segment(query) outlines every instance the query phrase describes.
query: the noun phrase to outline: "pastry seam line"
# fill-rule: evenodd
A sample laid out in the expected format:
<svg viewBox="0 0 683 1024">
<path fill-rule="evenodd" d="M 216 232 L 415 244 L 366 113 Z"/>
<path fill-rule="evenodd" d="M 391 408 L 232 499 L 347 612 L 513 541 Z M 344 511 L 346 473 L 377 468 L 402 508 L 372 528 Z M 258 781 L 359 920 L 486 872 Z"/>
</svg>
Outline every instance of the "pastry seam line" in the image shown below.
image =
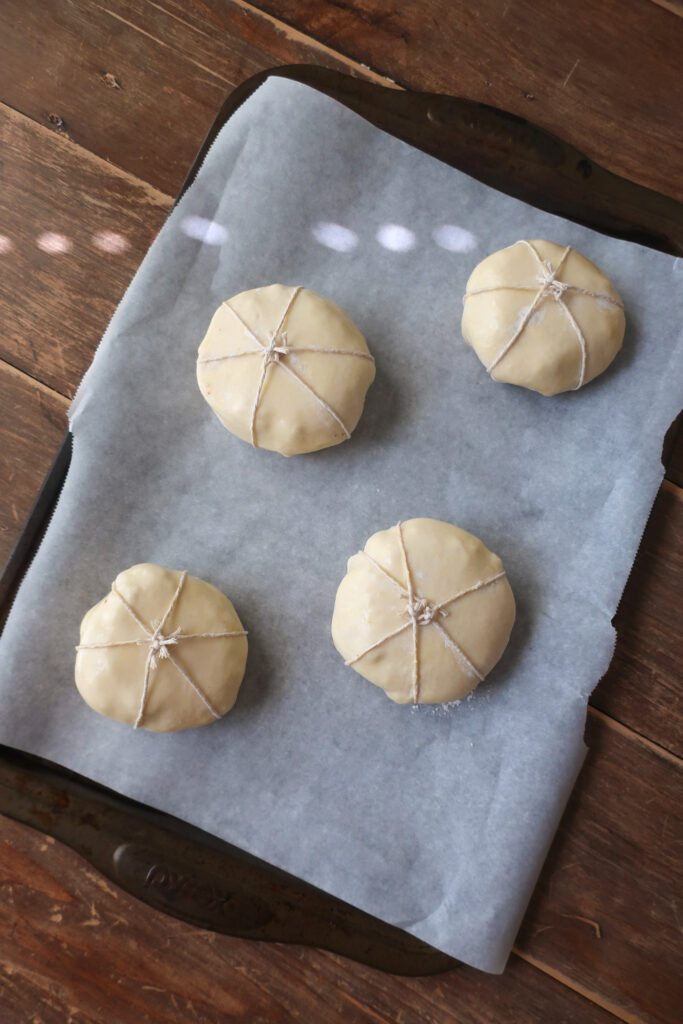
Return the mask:
<svg viewBox="0 0 683 1024">
<path fill-rule="evenodd" d="M 433 624 L 441 634 L 447 646 L 464 665 L 466 672 L 482 682 L 485 677 L 476 667 L 461 647 L 436 619 L 438 615 L 448 615 L 444 610 L 447 606 L 464 597 L 488 586 L 507 575 L 505 570 L 479 581 L 443 602 L 437 604 L 430 602 L 415 590 L 413 583 L 402 531 L 403 523 L 399 521 L 397 528 L 399 540 L 408 586 L 403 585 L 365 550 L 359 552 L 381 573 L 398 588 L 408 603 L 407 612 L 409 620 L 391 633 L 377 640 L 353 658 L 345 661 L 346 666 L 351 666 L 380 646 L 412 627 L 413 635 L 413 679 L 411 693 L 412 703 L 419 704 L 419 627 L 425 628 Z M 424 621 L 425 613 L 429 618 Z"/>
<path fill-rule="evenodd" d="M 276 328 L 270 331 L 270 341 L 268 345 L 264 345 L 252 329 L 243 319 L 228 301 L 223 303 L 244 328 L 260 348 L 251 352 L 242 352 L 210 357 L 198 357 L 198 364 L 213 363 L 249 355 L 258 355 L 264 358 L 250 418 L 250 434 L 252 446 L 258 447 L 256 439 L 256 417 L 261 401 L 262 393 L 269 366 L 273 364 L 277 364 L 299 382 L 301 386 L 310 393 L 341 428 L 347 441 L 352 435 L 343 421 L 327 402 L 293 369 L 280 360 L 280 357 L 299 352 L 309 352 L 334 355 L 347 355 L 374 361 L 372 354 L 338 349 L 320 349 L 312 347 L 295 348 L 288 345 L 286 333 L 282 329 L 293 304 L 303 287 L 297 285 L 290 296 Z M 278 338 L 285 344 L 277 345 Z"/>
<path fill-rule="evenodd" d="M 515 244 L 526 245 L 539 265 L 540 277 L 540 286 L 517 329 L 495 358 L 486 368 L 488 373 L 492 372 L 519 339 L 530 321 L 537 308 L 545 298 L 552 297 L 564 312 L 579 342 L 581 353 L 579 381 L 573 390 L 577 390 L 584 385 L 587 359 L 587 342 L 583 331 L 563 299 L 564 293 L 571 292 L 602 300 L 623 309 L 623 304 L 612 296 L 603 292 L 595 292 L 556 279 L 572 249 L 571 245 L 565 248 L 554 270 L 549 262 L 543 260 L 533 245 L 528 240 L 524 239 Z M 463 298 L 463 303 L 472 296 L 503 290 L 533 291 L 536 286 L 512 285 L 504 284 L 466 292 Z"/>
<path fill-rule="evenodd" d="M 192 634 L 183 634 L 179 628 L 165 637 L 163 631 L 166 622 L 177 604 L 188 573 L 183 571 L 178 582 L 174 595 L 159 624 L 153 628 L 143 621 L 133 607 L 113 583 L 111 590 L 145 633 L 146 637 L 125 641 L 115 641 L 77 645 L 75 651 L 101 649 L 130 645 L 140 645 L 148 643 L 149 647 L 145 663 L 142 692 L 137 717 L 132 727 L 138 728 L 144 716 L 151 675 L 158 665 L 158 660 L 168 659 L 205 705 L 216 720 L 222 717 L 202 690 L 176 660 L 168 648 L 185 639 L 202 639 L 235 637 L 248 635 L 246 630 Z"/>
</svg>

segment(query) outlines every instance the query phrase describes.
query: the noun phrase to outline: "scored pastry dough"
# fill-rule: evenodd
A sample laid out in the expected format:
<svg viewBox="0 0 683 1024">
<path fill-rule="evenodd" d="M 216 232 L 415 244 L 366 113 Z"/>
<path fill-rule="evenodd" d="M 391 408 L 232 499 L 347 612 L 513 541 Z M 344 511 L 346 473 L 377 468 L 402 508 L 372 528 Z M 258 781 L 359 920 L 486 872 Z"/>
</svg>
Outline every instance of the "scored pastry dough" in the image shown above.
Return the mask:
<svg viewBox="0 0 683 1024">
<path fill-rule="evenodd" d="M 246 633 L 231 602 L 223 593 L 201 579 L 145 562 L 118 574 L 109 594 L 86 613 L 82 621 L 75 670 L 76 685 L 82 697 L 96 712 L 134 726 L 158 732 L 175 731 L 203 725 L 222 717 L 233 707 L 244 675 L 247 655 Z"/>
<path fill-rule="evenodd" d="M 441 703 L 463 698 L 480 683 L 495 665 L 505 650 L 515 617 L 515 600 L 500 559 L 487 549 L 477 537 L 451 524 L 426 517 L 405 521 L 370 537 L 363 550 L 349 558 L 347 573 L 338 588 L 332 622 L 332 640 L 341 655 L 360 675 L 382 688 L 397 703 Z"/>
<path fill-rule="evenodd" d="M 494 380 L 520 385 L 548 396 L 582 387 L 606 369 L 621 347 L 625 326 L 623 306 L 619 293 L 597 266 L 570 246 L 564 247 L 542 240 L 522 240 L 509 247 L 492 254 L 476 266 L 467 283 L 462 321 L 462 333 Z"/>
<path fill-rule="evenodd" d="M 348 440 L 362 413 L 366 393 L 375 376 L 375 365 L 364 338 L 348 315 L 329 300 L 305 288 L 276 284 L 239 293 L 219 307 L 199 348 L 197 378 L 203 396 L 229 431 L 256 447 L 268 448 L 287 456 L 316 451 Z"/>
</svg>

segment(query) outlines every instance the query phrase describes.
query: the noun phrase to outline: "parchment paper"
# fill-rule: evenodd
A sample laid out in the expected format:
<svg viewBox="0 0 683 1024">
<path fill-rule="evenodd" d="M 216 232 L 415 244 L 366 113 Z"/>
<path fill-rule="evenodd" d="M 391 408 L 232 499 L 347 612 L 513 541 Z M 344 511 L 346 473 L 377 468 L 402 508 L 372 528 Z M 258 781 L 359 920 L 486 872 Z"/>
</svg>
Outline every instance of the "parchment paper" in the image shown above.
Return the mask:
<svg viewBox="0 0 683 1024">
<path fill-rule="evenodd" d="M 195 184 L 162 229 L 113 319 L 73 405 L 74 458 L 54 519 L 19 593 L 0 645 L 0 741 L 29 750 L 202 827 L 485 970 L 501 971 L 584 754 L 586 698 L 609 664 L 614 642 L 611 622 L 661 477 L 661 441 L 680 404 L 682 371 L 680 263 L 645 248 L 612 240 L 514 201 L 389 137 L 330 99 L 298 84 L 272 78 L 239 110 L 219 136 Z M 328 633 L 335 593 L 349 557 L 375 531 L 416 515 L 450 520 L 478 535 L 503 559 L 518 602 L 518 618 L 507 655 L 472 700 L 442 712 L 398 707 L 341 662 Z M 313 288 L 346 308 L 366 336 L 378 365 L 362 420 L 351 441 L 326 452 L 290 459 L 252 449 L 223 430 L 194 383 L 196 350 L 217 305 L 237 291 L 274 281 Z M 210 727 L 165 736 L 136 731 L 94 714 L 77 695 L 72 671 L 80 619 L 122 568 L 146 560 L 190 571 L 230 595 L 250 633 L 247 675 L 235 711 Z M 571 243 L 604 268 L 624 298 L 628 325 L 624 349 L 608 372 L 585 390 L 552 399 L 492 382 L 458 333 L 462 296 L 470 270 L 485 254 L 524 237 Z"/>
</svg>

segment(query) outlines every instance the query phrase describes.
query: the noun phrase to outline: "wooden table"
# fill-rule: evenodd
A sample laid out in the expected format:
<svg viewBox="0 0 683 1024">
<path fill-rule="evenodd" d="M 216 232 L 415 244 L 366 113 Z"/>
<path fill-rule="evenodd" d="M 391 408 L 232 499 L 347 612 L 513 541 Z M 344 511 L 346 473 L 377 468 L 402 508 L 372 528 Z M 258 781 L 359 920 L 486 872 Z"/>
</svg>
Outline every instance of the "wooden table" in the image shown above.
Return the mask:
<svg viewBox="0 0 683 1024">
<path fill-rule="evenodd" d="M 256 70 L 282 63 L 313 62 L 386 84 L 454 94 L 495 104 L 559 134 L 609 169 L 683 200 L 680 70 L 683 24 L 676 0 L 544 1 L 407 0 L 397 5 L 375 0 L 41 0 L 5 0 L 0 7 L 0 112 L 2 185 L 0 195 L 0 560 L 8 555 L 66 426 L 66 409 L 111 314 L 164 218 L 206 131 L 229 90 Z M 290 1021 L 321 1022 L 594 1022 L 679 1020 L 683 993 L 676 978 L 680 953 L 681 755 L 680 677 L 683 538 L 683 447 L 670 431 L 664 480 L 616 619 L 619 640 L 612 666 L 591 698 L 587 724 L 588 759 L 551 851 L 504 977 L 491 977 L 465 967 L 426 980 L 392 977 L 318 950 L 252 943 L 204 932 L 154 912 L 113 887 L 69 849 L 9 819 L 0 819 L 0 1019 L 5 1023 Z"/>
</svg>

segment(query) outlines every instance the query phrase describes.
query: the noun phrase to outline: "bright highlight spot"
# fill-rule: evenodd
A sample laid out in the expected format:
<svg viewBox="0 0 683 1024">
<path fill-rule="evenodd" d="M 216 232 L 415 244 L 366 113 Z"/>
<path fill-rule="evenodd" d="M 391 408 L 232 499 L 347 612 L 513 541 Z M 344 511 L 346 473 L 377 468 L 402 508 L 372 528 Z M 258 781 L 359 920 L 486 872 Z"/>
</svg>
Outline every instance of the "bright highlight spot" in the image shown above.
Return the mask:
<svg viewBox="0 0 683 1024">
<path fill-rule="evenodd" d="M 228 232 L 222 225 L 197 215 L 189 215 L 184 218 L 181 223 L 181 230 L 189 237 L 213 246 L 222 246 L 227 240 L 228 236 Z"/>
<path fill-rule="evenodd" d="M 406 252 L 414 248 L 416 243 L 416 238 L 414 232 L 404 226 L 395 224 L 385 224 L 378 229 L 376 236 L 377 241 L 385 248 L 391 251 L 398 252 Z"/>
<path fill-rule="evenodd" d="M 129 244 L 125 237 L 118 233 L 110 231 L 105 231 L 97 233 L 93 237 L 93 244 L 102 251 L 112 254 L 120 254 L 124 252 L 129 248 Z"/>
<path fill-rule="evenodd" d="M 321 244 L 335 251 L 345 253 L 352 251 L 358 244 L 358 237 L 355 232 L 339 224 L 332 222 L 319 221 L 312 228 L 313 237 Z"/>
<path fill-rule="evenodd" d="M 13 248 L 13 244 L 10 238 L 4 235 L 0 235 L 0 254 L 5 254 L 10 252 Z"/>
<path fill-rule="evenodd" d="M 447 251 L 465 253 L 472 251 L 477 246 L 477 238 L 473 233 L 464 228 L 455 225 L 445 224 L 436 228 L 432 233 L 432 238 L 436 244 Z"/>
<path fill-rule="evenodd" d="M 45 232 L 38 237 L 36 245 L 43 251 L 49 254 L 64 254 L 70 251 L 73 246 L 72 242 L 67 236 L 53 232 Z"/>
</svg>

